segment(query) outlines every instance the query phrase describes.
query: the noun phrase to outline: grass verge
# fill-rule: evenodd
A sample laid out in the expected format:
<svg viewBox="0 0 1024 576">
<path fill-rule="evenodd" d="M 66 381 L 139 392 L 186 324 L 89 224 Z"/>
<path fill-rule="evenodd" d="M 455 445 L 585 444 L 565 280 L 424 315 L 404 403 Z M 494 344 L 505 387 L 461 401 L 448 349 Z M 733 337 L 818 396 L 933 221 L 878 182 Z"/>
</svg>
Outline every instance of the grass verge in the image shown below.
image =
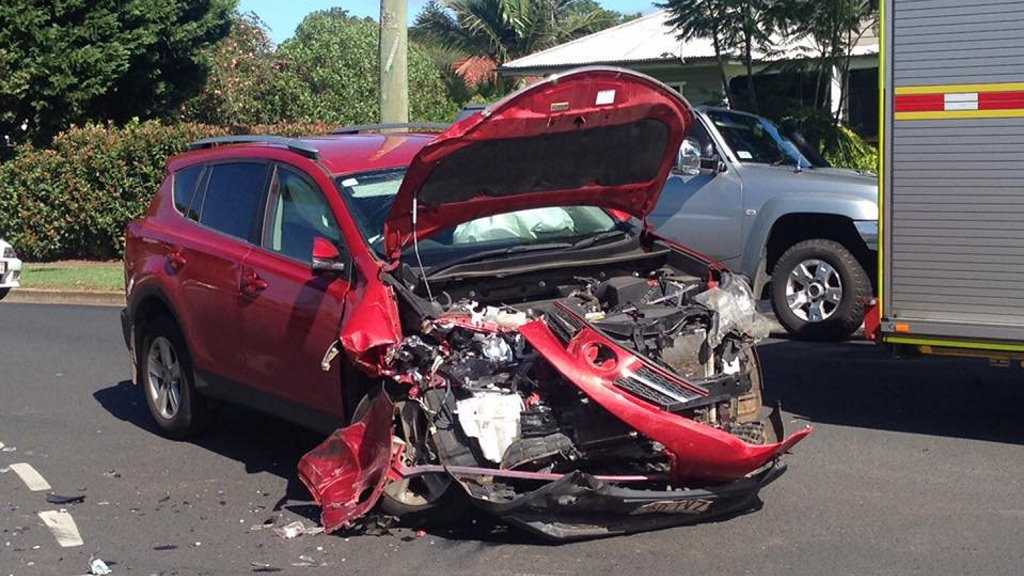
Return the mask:
<svg viewBox="0 0 1024 576">
<path fill-rule="evenodd" d="M 123 268 L 121 262 L 100 262 L 65 261 L 46 263 L 24 263 L 21 280 L 21 287 L 54 290 L 95 291 L 123 291 L 124 285 Z"/>
</svg>

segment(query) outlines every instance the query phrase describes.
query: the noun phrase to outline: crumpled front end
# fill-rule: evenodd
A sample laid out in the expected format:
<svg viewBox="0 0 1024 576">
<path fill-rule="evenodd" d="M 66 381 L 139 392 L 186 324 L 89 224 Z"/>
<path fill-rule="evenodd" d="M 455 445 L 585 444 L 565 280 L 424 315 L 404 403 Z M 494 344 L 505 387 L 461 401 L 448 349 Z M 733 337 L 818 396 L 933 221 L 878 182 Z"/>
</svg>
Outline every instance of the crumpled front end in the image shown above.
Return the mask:
<svg viewBox="0 0 1024 576">
<path fill-rule="evenodd" d="M 584 281 L 561 297 L 516 308 L 483 306 L 467 301 L 455 302 L 436 317 L 422 319 L 419 330 L 389 350 L 380 373 L 390 378 L 386 393 L 375 397 L 370 415 L 337 433 L 299 465 L 304 481 L 324 508 L 326 530 L 337 529 L 369 509 L 379 497 L 398 497 L 382 486 L 413 486 L 412 478 L 440 478 L 461 489 L 475 506 L 519 526 L 558 540 L 597 537 L 707 520 L 757 509 L 759 490 L 783 473 L 782 455 L 812 432 L 809 426 L 783 438 L 780 418 L 769 419 L 762 407 L 760 366 L 752 345 L 767 335 L 766 322 L 754 311 L 751 291 L 743 280 L 722 272 L 717 279 L 700 279 L 663 266 L 644 275 Z M 389 445 L 388 476 L 382 475 L 383 446 L 394 430 L 399 432 Z M 386 416 L 388 395 L 396 401 L 389 420 Z M 414 494 L 414 501 L 430 503 L 426 495 Z"/>
</svg>

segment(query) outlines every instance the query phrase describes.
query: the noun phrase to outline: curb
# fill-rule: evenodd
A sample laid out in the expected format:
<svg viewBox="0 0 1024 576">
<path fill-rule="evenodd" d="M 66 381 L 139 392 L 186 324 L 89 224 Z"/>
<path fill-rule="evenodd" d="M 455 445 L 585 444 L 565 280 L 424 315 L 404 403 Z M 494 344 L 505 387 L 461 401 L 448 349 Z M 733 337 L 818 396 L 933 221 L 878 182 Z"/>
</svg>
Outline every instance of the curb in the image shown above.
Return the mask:
<svg viewBox="0 0 1024 576">
<path fill-rule="evenodd" d="M 14 288 L 3 301 L 3 303 L 28 304 L 53 304 L 125 307 L 125 298 L 123 292 L 114 291 L 55 290 L 24 288 Z"/>
</svg>

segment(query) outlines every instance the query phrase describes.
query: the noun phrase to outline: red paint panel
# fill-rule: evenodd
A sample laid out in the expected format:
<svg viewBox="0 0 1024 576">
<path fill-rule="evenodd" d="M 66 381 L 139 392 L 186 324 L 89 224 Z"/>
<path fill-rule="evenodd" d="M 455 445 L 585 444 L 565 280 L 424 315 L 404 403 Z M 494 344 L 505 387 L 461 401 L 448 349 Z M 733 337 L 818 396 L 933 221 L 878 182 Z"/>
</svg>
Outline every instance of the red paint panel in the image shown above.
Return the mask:
<svg viewBox="0 0 1024 576">
<path fill-rule="evenodd" d="M 327 533 L 350 526 L 352 520 L 362 516 L 375 505 L 388 478 L 391 462 L 392 429 L 394 406 L 385 392 L 381 390 L 374 399 L 365 415 L 358 421 L 335 432 L 321 444 L 302 457 L 298 466 L 298 476 L 322 509 L 321 523 Z"/>
<path fill-rule="evenodd" d="M 935 93 L 931 94 L 914 94 L 896 95 L 895 100 L 895 112 L 901 112 L 930 111 L 943 111 L 945 106 L 944 103 L 944 94 L 940 93 Z"/>
<path fill-rule="evenodd" d="M 1008 91 L 1006 92 L 985 92 L 979 93 L 979 110 L 988 110 L 1024 109 L 1024 91 Z"/>
</svg>

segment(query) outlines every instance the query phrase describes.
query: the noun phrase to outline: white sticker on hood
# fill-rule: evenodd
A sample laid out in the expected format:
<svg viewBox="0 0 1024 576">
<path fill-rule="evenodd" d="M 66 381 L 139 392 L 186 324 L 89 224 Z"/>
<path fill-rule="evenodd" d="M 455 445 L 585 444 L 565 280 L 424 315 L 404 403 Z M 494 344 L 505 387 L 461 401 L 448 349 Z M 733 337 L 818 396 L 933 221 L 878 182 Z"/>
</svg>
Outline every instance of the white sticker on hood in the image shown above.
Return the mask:
<svg viewBox="0 0 1024 576">
<path fill-rule="evenodd" d="M 603 90 L 598 92 L 597 95 L 595 105 L 607 105 L 615 103 L 616 94 L 616 90 L 612 89 L 613 90 Z"/>
<path fill-rule="evenodd" d="M 752 154 L 748 151 L 744 150 L 741 150 L 737 151 L 737 156 L 741 159 L 743 159 L 748 160 L 753 158 Z"/>
</svg>

